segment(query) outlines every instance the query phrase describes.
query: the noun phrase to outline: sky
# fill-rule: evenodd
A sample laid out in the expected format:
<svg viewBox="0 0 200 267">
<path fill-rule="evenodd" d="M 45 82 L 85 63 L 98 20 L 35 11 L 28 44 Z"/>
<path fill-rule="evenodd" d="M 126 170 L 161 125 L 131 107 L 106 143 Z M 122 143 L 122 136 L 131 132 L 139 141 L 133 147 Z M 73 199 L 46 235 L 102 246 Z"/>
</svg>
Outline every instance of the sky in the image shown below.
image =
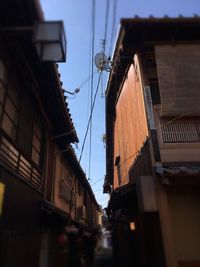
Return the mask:
<svg viewBox="0 0 200 267">
<path fill-rule="evenodd" d="M 103 184 L 106 171 L 105 145 L 102 140 L 103 135 L 105 132 L 105 99 L 104 95 L 109 72 L 103 71 L 100 81 L 99 88 L 98 85 L 99 73 L 94 63 L 93 56 L 103 51 L 102 40 L 106 39 L 104 52 L 106 56 L 111 56 L 119 28 L 121 18 L 131 18 L 135 16 L 144 17 L 152 16 L 157 17 L 162 17 L 166 15 L 170 17 L 176 17 L 180 15 L 190 17 L 196 14 L 200 16 L 200 0 L 109 0 L 108 19 L 106 19 L 106 12 L 107 0 L 95 0 L 95 16 L 92 16 L 92 12 L 94 0 L 41 0 L 41 5 L 46 20 L 62 20 L 64 24 L 67 41 L 67 59 L 65 63 L 59 63 L 59 70 L 64 89 L 73 92 L 76 88 L 80 88 L 80 92 L 75 95 L 66 94 L 71 115 L 79 140 L 78 146 L 73 146 L 79 160 L 83 148 L 83 152 L 80 163 L 90 183 L 98 203 L 104 208 L 107 206 L 109 195 L 103 193 Z M 83 147 L 84 139 L 91 110 L 91 91 L 92 89 L 93 100 L 97 87 L 98 90 L 92 117 L 92 128 L 88 132 L 85 144 Z M 91 21 L 95 21 L 94 25 Z M 94 28 L 94 35 L 92 34 Z"/>
</svg>

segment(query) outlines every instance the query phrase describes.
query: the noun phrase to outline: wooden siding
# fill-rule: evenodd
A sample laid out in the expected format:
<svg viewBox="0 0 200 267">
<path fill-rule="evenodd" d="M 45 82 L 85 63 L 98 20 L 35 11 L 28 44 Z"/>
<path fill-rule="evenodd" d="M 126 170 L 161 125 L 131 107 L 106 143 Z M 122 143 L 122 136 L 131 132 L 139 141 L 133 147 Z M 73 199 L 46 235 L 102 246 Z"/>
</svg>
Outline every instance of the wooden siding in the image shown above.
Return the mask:
<svg viewBox="0 0 200 267">
<path fill-rule="evenodd" d="M 152 175 L 152 167 L 151 163 L 150 150 L 148 138 L 145 143 L 143 145 L 140 151 L 140 152 L 135 159 L 134 162 L 129 171 L 129 179 L 131 183 L 134 183 L 139 176 L 147 176 Z"/>
<path fill-rule="evenodd" d="M 116 158 L 116 157 L 120 156 L 120 160 L 119 164 L 121 173 L 122 184 L 128 183 L 128 176 L 129 170 L 138 154 L 148 135 L 146 118 L 143 95 L 142 89 L 140 81 L 139 68 L 139 64 L 135 62 L 136 69 L 132 64 L 129 69 L 128 74 L 124 82 L 116 107 L 116 117 L 114 133 L 114 163 Z M 114 188 L 120 185 L 118 183 L 117 170 L 117 166 L 115 166 L 114 173 Z"/>
</svg>

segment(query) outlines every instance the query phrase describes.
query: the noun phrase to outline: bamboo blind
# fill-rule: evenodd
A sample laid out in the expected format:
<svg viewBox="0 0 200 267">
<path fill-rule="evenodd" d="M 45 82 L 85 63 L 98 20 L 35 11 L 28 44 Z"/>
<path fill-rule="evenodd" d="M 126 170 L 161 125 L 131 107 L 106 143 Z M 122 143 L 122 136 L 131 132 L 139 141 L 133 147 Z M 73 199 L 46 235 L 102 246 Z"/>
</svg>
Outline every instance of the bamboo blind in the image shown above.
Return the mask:
<svg viewBox="0 0 200 267">
<path fill-rule="evenodd" d="M 155 47 L 155 51 L 157 68 L 159 87 L 161 99 L 161 115 L 166 116 L 174 116 L 178 115 L 191 116 L 196 116 L 200 115 L 200 49 L 200 45 L 160 45 Z"/>
</svg>

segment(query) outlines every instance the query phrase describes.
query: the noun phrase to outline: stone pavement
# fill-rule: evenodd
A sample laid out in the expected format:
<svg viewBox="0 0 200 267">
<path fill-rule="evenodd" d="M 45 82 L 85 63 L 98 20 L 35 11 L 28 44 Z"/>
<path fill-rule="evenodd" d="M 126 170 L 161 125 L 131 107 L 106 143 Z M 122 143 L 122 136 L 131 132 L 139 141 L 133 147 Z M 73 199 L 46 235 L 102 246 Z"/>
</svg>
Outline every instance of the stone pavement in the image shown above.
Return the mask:
<svg viewBox="0 0 200 267">
<path fill-rule="evenodd" d="M 92 267 L 111 267 L 112 265 L 112 248 L 102 248 L 98 250 L 97 250 L 94 263 L 93 263 Z"/>
</svg>

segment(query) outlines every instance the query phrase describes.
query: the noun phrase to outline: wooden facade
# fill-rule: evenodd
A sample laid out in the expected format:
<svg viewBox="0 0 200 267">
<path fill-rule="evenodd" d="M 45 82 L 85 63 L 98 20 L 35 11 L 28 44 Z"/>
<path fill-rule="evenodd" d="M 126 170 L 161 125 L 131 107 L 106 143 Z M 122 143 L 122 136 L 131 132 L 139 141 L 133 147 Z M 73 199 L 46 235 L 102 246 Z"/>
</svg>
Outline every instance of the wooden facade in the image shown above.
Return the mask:
<svg viewBox="0 0 200 267">
<path fill-rule="evenodd" d="M 74 224 L 77 230 L 81 228 L 88 232 L 92 231 L 98 227 L 99 206 L 83 171 L 72 148 L 71 144 L 79 141 L 69 111 L 67 102 L 63 92 L 57 65 L 53 63 L 42 63 L 39 58 L 32 42 L 32 34 L 26 31 L 19 32 L 15 30 L 11 33 L 5 29 L 9 27 L 33 27 L 36 20 L 44 20 L 38 1 L 27 0 L 25 1 L 5 1 L 1 4 L 0 55 L 0 267 L 19 266 L 41 267 L 48 266 L 66 266 L 70 256 L 68 248 L 69 242 L 63 245 L 68 237 L 67 228 Z"/>
<path fill-rule="evenodd" d="M 140 152 L 141 147 L 145 142 L 148 135 L 146 117 L 144 106 L 143 94 L 141 84 L 139 77 L 139 70 L 138 61 L 135 57 L 134 63 L 130 67 L 126 78 L 122 87 L 121 92 L 118 98 L 116 106 L 116 116 L 114 134 L 115 138 L 114 151 L 114 158 L 116 167 L 114 173 L 114 182 L 118 182 L 114 187 L 115 188 L 121 185 L 128 183 L 129 179 L 128 178 L 129 171 L 133 163 Z M 119 175 L 121 176 L 121 182 L 119 182 Z M 134 137 L 134 143 L 133 140 L 133 135 Z"/>
<path fill-rule="evenodd" d="M 113 57 L 114 65 L 109 77 L 106 93 L 106 175 L 104 187 L 104 192 L 109 192 L 111 196 L 108 206 L 108 213 L 113 226 L 113 249 L 116 260 L 116 266 L 123 266 L 127 259 L 131 261 L 130 266 L 156 266 L 163 267 L 200 266 L 200 246 L 198 237 L 199 229 L 199 200 L 200 180 L 199 104 L 199 53 L 200 41 L 198 33 L 200 18 L 193 18 L 170 18 L 122 19 L 119 33 Z M 131 232 L 130 223 L 134 224 L 134 231 Z M 121 233 L 127 238 L 122 239 Z"/>
</svg>

